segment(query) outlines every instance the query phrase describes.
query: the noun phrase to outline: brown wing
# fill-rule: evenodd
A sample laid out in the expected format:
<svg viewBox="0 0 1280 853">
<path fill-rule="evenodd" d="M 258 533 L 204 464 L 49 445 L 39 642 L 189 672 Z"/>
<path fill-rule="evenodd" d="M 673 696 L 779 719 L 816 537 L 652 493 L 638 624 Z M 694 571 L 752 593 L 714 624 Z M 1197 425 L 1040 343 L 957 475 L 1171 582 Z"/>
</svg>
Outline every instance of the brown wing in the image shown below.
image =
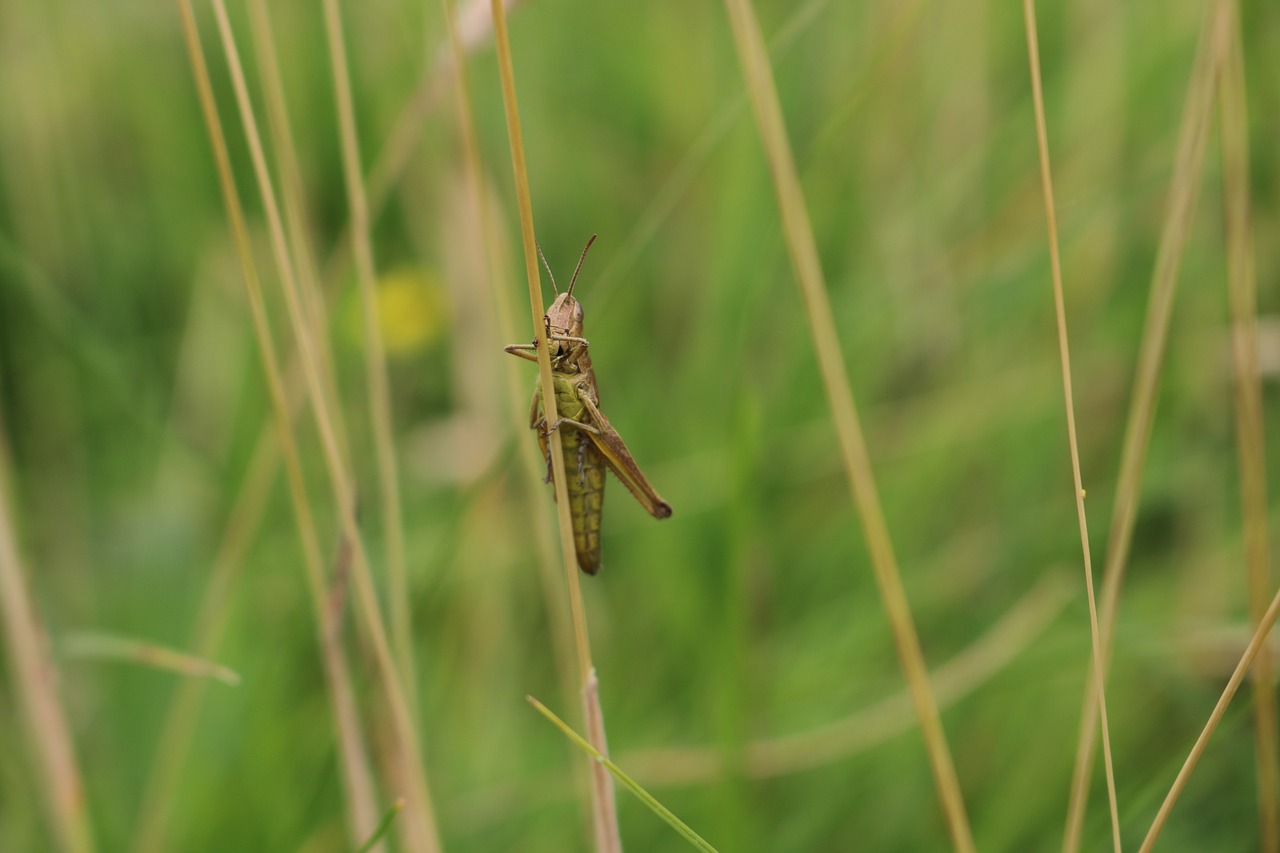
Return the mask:
<svg viewBox="0 0 1280 853">
<path fill-rule="evenodd" d="M 585 393 L 579 396 L 589 413 L 598 432 L 594 433 L 584 431 L 584 435 L 592 441 L 601 454 L 607 466 L 629 490 L 647 511 L 656 518 L 663 519 L 672 516 L 672 509 L 652 487 L 634 460 L 622 439 L 603 414 Z"/>
</svg>

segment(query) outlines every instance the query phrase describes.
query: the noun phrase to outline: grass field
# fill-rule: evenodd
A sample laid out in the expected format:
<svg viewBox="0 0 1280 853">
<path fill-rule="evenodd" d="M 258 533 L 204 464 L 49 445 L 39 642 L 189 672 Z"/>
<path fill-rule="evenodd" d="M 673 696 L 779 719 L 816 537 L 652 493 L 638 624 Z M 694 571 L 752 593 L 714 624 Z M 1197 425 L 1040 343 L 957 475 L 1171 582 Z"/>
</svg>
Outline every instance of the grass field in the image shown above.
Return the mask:
<svg viewBox="0 0 1280 853">
<path fill-rule="evenodd" d="M 1072 782 L 1094 651 L 1067 420 L 1024 4 L 754 2 L 809 223 L 788 228 L 785 165 L 769 145 L 768 87 L 743 72 L 752 21 L 742 2 L 615 4 L 526 0 L 507 20 L 533 227 L 562 288 L 590 234 L 598 234 L 577 284 L 604 410 L 675 515 L 654 522 L 615 479 L 606 487 L 602 572 L 579 583 L 611 758 L 719 851 L 948 850 L 1030 850 L 1140 848 L 1275 593 L 1280 501 L 1280 4 L 1220 1 L 1038 3 L 1038 47 L 1089 548 L 1103 641 L 1114 640 L 1105 694 L 1118 831 L 1100 744 L 1094 750 L 1074 836 Z M 0 725 L 0 850 L 355 851 L 400 796 L 383 850 L 598 850 L 587 758 L 525 701 L 531 694 L 582 732 L 581 654 L 552 495 L 527 418 L 538 369 L 501 351 L 533 338 L 521 214 L 488 2 L 460 3 L 458 75 L 443 3 L 301 3 L 163 4 L 12 0 L 0 7 Z M 1242 684 L 1161 827 L 1157 851 L 1280 849 L 1272 646 L 1262 644 L 1261 681 Z M 624 788 L 615 793 L 622 846 L 631 851 L 694 849 Z M 928 702 L 906 676 L 916 641 L 946 741 L 927 738 Z M 905 593 L 917 642 L 884 605 L 884 578 Z M 850 435 L 832 379 L 852 392 L 864 440 Z M 826 305 L 798 289 L 811 249 Z M 201 61 L 221 131 L 210 134 L 202 108 Z M 820 360 L 824 322 L 838 335 L 837 358 Z M 221 139 L 233 181 L 219 183 Z"/>
</svg>

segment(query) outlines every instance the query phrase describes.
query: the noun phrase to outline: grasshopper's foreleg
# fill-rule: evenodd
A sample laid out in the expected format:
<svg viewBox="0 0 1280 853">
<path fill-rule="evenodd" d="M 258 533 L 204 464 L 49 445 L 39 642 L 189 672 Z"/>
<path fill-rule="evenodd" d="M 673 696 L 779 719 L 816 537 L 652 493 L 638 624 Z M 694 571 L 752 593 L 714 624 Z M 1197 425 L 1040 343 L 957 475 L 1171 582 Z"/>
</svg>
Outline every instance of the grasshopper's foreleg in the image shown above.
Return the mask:
<svg viewBox="0 0 1280 853">
<path fill-rule="evenodd" d="M 589 341 L 581 337 L 553 334 L 548 335 L 549 340 L 558 341 L 562 341 L 580 344 L 584 346 L 589 346 Z M 511 351 L 509 347 L 507 351 Z"/>
<path fill-rule="evenodd" d="M 536 343 L 532 344 L 512 344 L 504 347 L 504 351 L 508 353 L 527 360 L 537 362 L 536 347 Z"/>
</svg>

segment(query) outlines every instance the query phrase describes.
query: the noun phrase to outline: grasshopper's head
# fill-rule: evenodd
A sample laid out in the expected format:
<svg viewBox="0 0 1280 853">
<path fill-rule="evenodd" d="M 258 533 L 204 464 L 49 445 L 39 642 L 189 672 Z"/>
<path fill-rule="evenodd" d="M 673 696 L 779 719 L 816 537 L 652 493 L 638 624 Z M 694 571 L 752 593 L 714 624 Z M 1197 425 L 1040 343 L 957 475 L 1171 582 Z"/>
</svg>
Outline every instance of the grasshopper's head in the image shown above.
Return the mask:
<svg viewBox="0 0 1280 853">
<path fill-rule="evenodd" d="M 549 351 L 553 359 L 562 359 L 572 356 L 585 346 L 585 342 L 555 339 L 567 337 L 582 339 L 583 335 L 583 322 L 584 312 L 580 303 L 572 297 L 572 292 L 587 252 L 596 238 L 593 234 L 585 246 L 568 288 L 564 293 L 557 292 L 557 296 L 545 315 L 546 328 L 549 339 Z M 555 289 L 555 282 L 549 266 L 543 256 L 543 261 Z M 541 257 L 541 250 L 539 245 L 538 250 Z"/>
<path fill-rule="evenodd" d="M 572 347 L 573 342 L 553 339 L 557 336 L 566 336 L 579 338 L 583 337 L 583 322 L 584 312 L 580 303 L 576 301 L 568 291 L 557 296 L 546 314 L 547 333 L 553 338 L 550 342 L 550 351 L 553 356 L 568 354 Z"/>
</svg>

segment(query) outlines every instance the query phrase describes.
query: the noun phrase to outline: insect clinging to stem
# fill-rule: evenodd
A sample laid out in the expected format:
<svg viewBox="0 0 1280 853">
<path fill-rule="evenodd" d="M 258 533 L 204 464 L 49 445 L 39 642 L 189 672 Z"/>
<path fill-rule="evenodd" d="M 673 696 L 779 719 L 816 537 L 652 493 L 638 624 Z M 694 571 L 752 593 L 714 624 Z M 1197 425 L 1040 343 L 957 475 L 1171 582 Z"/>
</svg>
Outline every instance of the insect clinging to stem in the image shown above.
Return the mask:
<svg viewBox="0 0 1280 853">
<path fill-rule="evenodd" d="M 583 336 L 583 308 L 572 294 L 576 280 L 596 235 L 592 235 L 584 248 L 567 290 L 561 294 L 539 245 L 537 250 L 558 294 L 544 316 L 545 333 L 551 364 L 557 421 L 548 428 L 540 384 L 534 392 L 529 426 L 537 432 L 539 444 L 547 464 L 547 483 L 553 479 L 549 435 L 564 426 L 560 433 L 578 566 L 587 574 L 595 574 L 600 566 L 600 531 L 606 465 L 649 513 L 660 520 L 671 516 L 672 510 L 649 483 L 616 430 L 600 410 L 598 389 L 588 350 L 589 343 Z M 504 351 L 536 363 L 536 341 L 532 344 L 510 344 Z"/>
</svg>

